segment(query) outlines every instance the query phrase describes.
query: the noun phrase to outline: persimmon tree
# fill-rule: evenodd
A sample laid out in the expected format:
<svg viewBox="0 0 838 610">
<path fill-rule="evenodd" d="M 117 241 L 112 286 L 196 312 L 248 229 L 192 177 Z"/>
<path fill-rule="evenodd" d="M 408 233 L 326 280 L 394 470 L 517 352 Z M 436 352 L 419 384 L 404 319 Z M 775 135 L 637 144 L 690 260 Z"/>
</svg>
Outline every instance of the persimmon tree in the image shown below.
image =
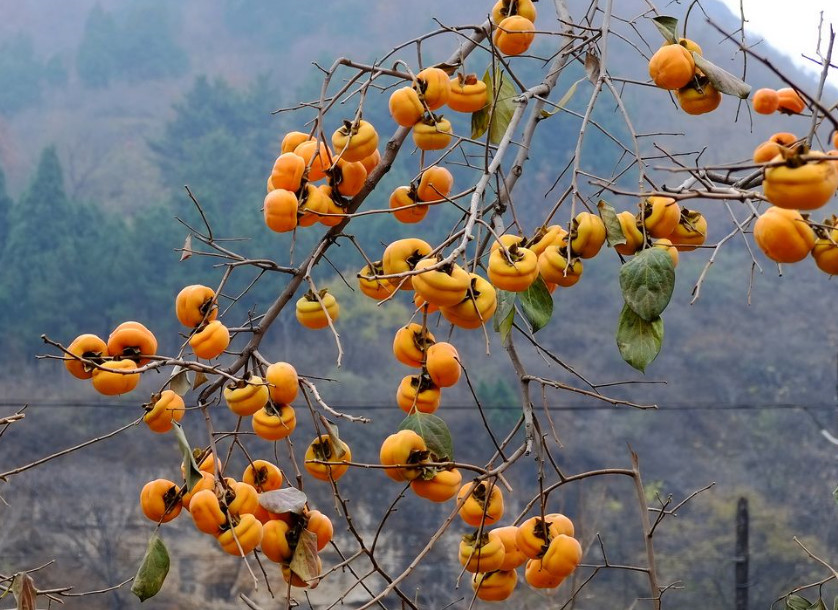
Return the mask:
<svg viewBox="0 0 838 610">
<path fill-rule="evenodd" d="M 835 217 L 819 222 L 808 213 L 828 203 L 838 186 L 838 172 L 825 143 L 838 123 L 822 92 L 832 53 L 832 36 L 825 37 L 820 88 L 811 92 L 775 69 L 776 88 L 755 95 L 753 111 L 801 114 L 799 134 L 781 134 L 758 146 L 753 162 L 686 166 L 679 154 L 651 147 L 634 126 L 625 93 L 631 89 L 663 111 L 702 115 L 724 103 L 738 105 L 742 117 L 751 112 L 749 84 L 713 64 L 738 53 L 773 66 L 732 37 L 709 58 L 676 20 L 652 6 L 641 15 L 623 15 L 613 0 L 597 0 L 573 17 L 566 1 L 500 0 L 472 25 L 443 25 L 399 45 L 368 65 L 346 56 L 323 68 L 320 97 L 277 110 L 300 126 L 281 137 L 263 201 L 247 203 L 265 222 L 252 230 L 291 234 L 289 252 L 246 257 L 187 187 L 199 223 L 180 219 L 187 236 L 180 255 L 224 270 L 217 286 L 187 285 L 175 299 L 176 316 L 186 330 L 178 353 L 159 354 L 152 320 L 123 322 L 107 339 L 81 332 L 77 339 L 43 336 L 53 358 L 104 395 L 127 394 L 154 371 L 168 373 L 147 398 L 138 398 L 138 418 L 106 435 L 0 474 L 3 480 L 117 434 L 172 434 L 181 450 L 182 480 L 156 479 L 144 486 L 139 503 L 149 522 L 149 546 L 131 588 L 142 600 L 167 593 L 164 584 L 171 553 L 164 541 L 167 529 L 193 526 L 218 540 L 219 551 L 240 557 L 252 576 L 252 586 L 288 603 L 340 572 L 352 575 L 333 605 L 362 589 L 366 607 L 428 607 L 403 585 L 436 546 L 452 547 L 473 586 L 465 601 L 508 599 L 524 581 L 534 588 L 557 589 L 556 607 L 569 607 L 607 571 L 623 571 L 645 583 L 646 592 L 637 603 L 660 609 L 675 591 L 659 574 L 654 542 L 671 515 L 703 490 L 649 507 L 639 457 L 632 451 L 616 466 L 573 473 L 559 464 L 550 409 L 557 396 L 568 392 L 621 408 L 651 409 L 655 406 L 609 394 L 611 385 L 594 382 L 539 340 L 551 327 L 554 297 L 585 281 L 585 261 L 597 256 L 618 267 L 624 306 L 614 324 L 617 349 L 627 364 L 642 372 L 658 356 L 664 341 L 663 313 L 672 295 L 679 256 L 710 255 L 693 289 L 695 300 L 712 265 L 732 240 L 745 240 L 755 268 L 766 263 L 753 244 L 776 264 L 794 263 L 812 255 L 822 271 L 838 274 L 838 232 Z M 406 412 L 398 430 L 378 440 L 379 456 L 351 450 L 371 414 L 342 410 L 323 398 L 319 378 L 299 375 L 292 362 L 276 362 L 261 346 L 281 317 L 331 338 L 338 367 L 344 356 L 339 302 L 330 286 L 345 281 L 386 309 L 393 301 L 410 302 L 413 314 L 394 332 L 393 356 L 414 372 L 393 386 L 394 406 Z M 506 359 L 519 382 L 520 415 L 510 427 L 491 426 L 474 391 L 474 425 L 489 433 L 481 464 L 460 461 L 445 419 L 445 387 L 471 382 L 456 344 L 481 336 L 490 357 Z M 575 515 L 556 512 L 558 490 L 596 480 L 626 479 L 636 508 L 642 563 L 626 566 L 609 561 L 607 541 L 574 525 Z M 576 140 L 555 145 L 572 151 L 565 166 L 556 165 L 551 203 L 540 211 L 517 196 L 535 135 L 569 120 L 580 130 Z M 435 530 L 424 532 L 425 546 L 402 565 L 388 563 L 379 543 L 395 510 L 414 511 L 429 501 L 447 504 Z M 372 486 L 391 478 L 394 500 L 379 510 L 372 528 L 358 525 L 354 502 L 363 491 L 342 486 L 340 479 L 350 469 L 363 470 Z M 528 457 L 539 485 L 516 515 L 504 510 L 504 498 L 519 493 L 507 472 Z M 338 525 L 322 515 L 305 492 L 313 486 L 327 486 L 349 536 L 339 546 L 331 539 Z M 615 41 L 649 67 L 650 82 L 611 73 Z M 33 607 L 36 594 L 58 599 L 65 590 L 37 590 L 32 576 L 22 572 L 4 581 L 18 595 L 19 607 Z M 385 213 L 400 221 L 399 230 L 371 244 L 352 229 Z M 591 132 L 600 132 L 611 148 L 608 176 L 583 154 Z M 721 202 L 731 219 L 713 244 L 703 208 Z M 257 283 L 275 286 L 274 301 L 261 310 L 249 306 L 248 291 Z M 396 166 L 412 169 L 413 181 L 384 193 L 381 179 Z M 625 137 L 612 133 L 597 121 L 596 110 L 613 106 Z M 179 421 L 202 418 L 206 434 L 188 439 Z M 298 417 L 312 420 L 316 438 L 295 438 Z M 218 414 L 230 411 L 239 419 L 233 431 L 218 430 Z M 418 230 L 432 214 L 449 221 L 443 230 Z M 341 561 L 329 566 L 319 555 L 331 543 Z M 447 49 L 447 60 L 428 66 L 428 50 Z M 587 95 L 583 114 L 568 110 L 569 100 Z M 260 608 L 253 595 L 241 594 L 243 605 Z M 0 425 L 19 425 L 22 413 L 0 421 Z M 248 467 L 240 477 L 229 464 L 243 461 Z M 239 277 L 255 270 L 255 279 L 242 283 Z M 300 255 L 298 242 L 315 244 Z M 557 92 L 562 75 L 572 84 Z M 663 187 L 674 174 L 679 185 Z M 687 11 L 703 12 L 697 1 Z"/>
</svg>

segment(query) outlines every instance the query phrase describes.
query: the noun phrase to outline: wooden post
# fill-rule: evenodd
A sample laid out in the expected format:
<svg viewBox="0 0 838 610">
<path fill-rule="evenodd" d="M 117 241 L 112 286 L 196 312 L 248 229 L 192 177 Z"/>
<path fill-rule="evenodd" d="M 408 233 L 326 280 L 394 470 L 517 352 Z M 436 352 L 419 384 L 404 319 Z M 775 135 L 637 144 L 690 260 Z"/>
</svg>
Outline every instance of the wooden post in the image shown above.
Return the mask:
<svg viewBox="0 0 838 610">
<path fill-rule="evenodd" d="M 748 610 L 748 589 L 749 585 L 748 578 L 748 505 L 746 497 L 739 497 L 738 504 L 736 522 L 736 540 L 735 557 L 734 561 L 735 565 L 735 610 Z"/>
</svg>

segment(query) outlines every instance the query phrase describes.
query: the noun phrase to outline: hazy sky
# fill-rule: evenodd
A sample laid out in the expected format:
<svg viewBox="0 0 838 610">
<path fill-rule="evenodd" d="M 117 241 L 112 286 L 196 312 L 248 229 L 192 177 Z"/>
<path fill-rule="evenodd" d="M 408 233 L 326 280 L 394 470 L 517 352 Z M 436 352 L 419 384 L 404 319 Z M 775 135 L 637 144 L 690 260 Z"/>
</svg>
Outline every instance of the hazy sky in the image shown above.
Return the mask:
<svg viewBox="0 0 838 610">
<path fill-rule="evenodd" d="M 830 22 L 838 31 L 838 0 L 763 0 L 741 0 L 748 23 L 746 27 L 753 35 L 763 38 L 773 46 L 790 56 L 801 66 L 813 72 L 820 72 L 820 67 L 801 57 L 801 53 L 814 58 L 818 39 L 818 26 L 822 10 L 825 27 L 822 47 L 824 54 L 827 48 L 829 27 Z M 740 11 L 740 0 L 721 0 L 738 16 Z M 838 71 L 832 70 L 830 76 L 830 81 L 838 86 Z M 833 53 L 833 64 L 838 63 L 838 43 Z"/>
</svg>

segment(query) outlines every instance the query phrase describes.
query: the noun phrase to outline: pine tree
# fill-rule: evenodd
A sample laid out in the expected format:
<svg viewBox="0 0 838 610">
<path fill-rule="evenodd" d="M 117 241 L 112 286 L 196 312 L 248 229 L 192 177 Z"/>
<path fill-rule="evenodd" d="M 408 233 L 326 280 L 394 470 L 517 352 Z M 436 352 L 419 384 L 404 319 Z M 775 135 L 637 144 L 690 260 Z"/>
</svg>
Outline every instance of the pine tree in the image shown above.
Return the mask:
<svg viewBox="0 0 838 610">
<path fill-rule="evenodd" d="M 112 16 L 103 10 L 100 5 L 96 3 L 89 13 L 85 25 L 84 36 L 78 50 L 76 61 L 76 66 L 78 74 L 85 86 L 93 88 L 107 87 L 111 79 L 115 77 L 116 61 L 115 52 L 118 46 L 118 35 L 117 28 Z"/>
<path fill-rule="evenodd" d="M 36 171 L 27 189 L 16 203 L 10 207 L 8 217 L 8 234 L 0 258 L 0 324 L 4 329 L 4 356 L 22 355 L 30 356 L 41 351 L 40 334 L 45 333 L 58 340 L 68 341 L 81 332 L 105 332 L 97 324 L 101 286 L 113 278 L 104 278 L 89 271 L 106 266 L 106 257 L 113 254 L 105 251 L 100 220 L 101 213 L 94 207 L 71 203 L 65 193 L 61 166 L 55 149 L 51 147 L 43 151 Z"/>
<path fill-rule="evenodd" d="M 13 202 L 6 190 L 6 177 L 1 167 L 0 170 L 0 252 L 2 252 L 8 235 L 9 219 L 10 210 L 13 204 Z"/>
</svg>

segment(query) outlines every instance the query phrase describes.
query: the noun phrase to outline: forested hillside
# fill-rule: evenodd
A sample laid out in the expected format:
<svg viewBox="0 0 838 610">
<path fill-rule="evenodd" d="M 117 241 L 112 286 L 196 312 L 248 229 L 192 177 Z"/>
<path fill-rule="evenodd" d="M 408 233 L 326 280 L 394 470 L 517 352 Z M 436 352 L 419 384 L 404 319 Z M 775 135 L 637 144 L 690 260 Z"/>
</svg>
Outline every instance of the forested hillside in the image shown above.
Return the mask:
<svg viewBox="0 0 838 610">
<path fill-rule="evenodd" d="M 120 320 L 144 320 L 161 340 L 160 353 L 176 352 L 185 337 L 173 314 L 174 296 L 187 283 L 217 284 L 224 270 L 197 255 L 180 262 L 187 226 L 202 223 L 184 185 L 188 185 L 215 230 L 244 256 L 282 258 L 292 244 L 301 253 L 317 239 L 310 234 L 278 235 L 265 229 L 261 209 L 266 181 L 285 131 L 307 129 L 305 112 L 273 112 L 318 97 L 322 67 L 345 54 L 362 63 L 432 27 L 431 13 L 447 25 L 471 22 L 486 13 L 486 2 L 475 0 L 441 3 L 374 1 L 296 3 L 292 17 L 270 0 L 225 0 L 217 2 L 83 1 L 53 5 L 0 0 L 0 325 L 3 330 L 0 404 L 10 408 L 30 402 L 27 425 L 52 432 L 57 449 L 129 422 L 141 413 L 137 397 L 105 401 L 67 379 L 60 362 L 35 358 L 45 352 L 41 334 L 66 342 L 84 331 L 106 336 Z M 834 452 L 818 431 L 834 425 L 838 331 L 834 324 L 834 283 L 807 261 L 782 272 L 764 256 L 755 270 L 743 240 L 737 237 L 712 262 L 694 304 L 693 290 L 714 250 L 700 249 L 680 264 L 662 352 L 643 376 L 624 364 L 613 342 L 621 303 L 616 266 L 598 258 L 586 264 L 584 282 L 555 296 L 554 323 L 536 337 L 595 385 L 630 380 L 611 394 L 629 401 L 658 404 L 660 411 L 611 410 L 572 393 L 551 393 L 546 401 L 556 412 L 556 440 L 564 444 L 571 471 L 628 462 L 627 443 L 642 456 L 650 497 L 684 497 L 715 480 L 716 486 L 693 501 L 661 536 L 661 556 L 673 558 L 666 568 L 685 581 L 677 608 L 730 607 L 735 502 L 749 496 L 753 515 L 753 608 L 764 608 L 785 591 L 814 575 L 791 536 L 798 535 L 822 551 L 838 544 L 832 488 L 838 476 Z M 60 561 L 62 580 L 90 590 L 132 576 L 113 572 L 113 557 L 141 558 L 148 524 L 131 504 L 102 502 L 104 496 L 134 497 L 139 491 L 121 475 L 132 468 L 153 479 L 178 460 L 170 439 L 146 439 L 135 433 L 130 442 L 102 443 L 95 452 L 57 462 L 8 488 L 0 518 L 13 525 L 23 508 L 43 517 L 44 531 L 37 536 L 8 526 L 0 531 L 0 573 L 20 562 Z M 392 404 L 393 389 L 404 372 L 375 346 L 386 345 L 414 306 L 405 298 L 381 308 L 355 290 L 355 275 L 365 261 L 342 246 L 317 273 L 342 302 L 343 367 L 335 368 L 335 346 L 329 336 L 300 329 L 292 316 L 276 323 L 261 348 L 273 358 L 293 361 L 301 373 L 338 380 L 324 386 L 324 399 L 373 419 L 366 429 L 348 431 L 360 453 L 375 453 L 379 435 L 403 415 Z M 754 145 L 787 125 L 786 119 L 754 116 L 728 96 L 718 112 L 699 118 L 686 115 L 661 92 L 659 105 L 641 107 L 630 92 L 624 96 L 645 149 L 660 148 L 662 160 L 678 138 L 690 143 L 684 165 L 750 158 Z M 589 84 L 582 69 L 558 84 L 554 102 L 575 87 L 563 110 L 546 119 L 531 146 L 529 163 L 515 196 L 525 229 L 533 231 L 527 212 L 550 208 L 567 187 L 566 166 L 571 159 Z M 485 357 L 487 346 L 479 332 L 460 350 L 472 387 L 490 417 L 517 421 L 517 387 L 510 372 Z M 205 607 L 229 607 L 246 575 L 219 560 L 214 590 L 192 584 L 205 540 L 191 531 L 179 533 L 182 548 L 171 586 L 184 596 L 153 608 L 181 607 L 196 594 L 215 601 Z M 620 524 L 635 507 L 624 506 L 603 486 L 597 495 L 568 494 L 562 501 L 580 515 L 586 548 L 596 548 L 598 532 L 630 561 L 640 545 L 621 538 Z M 628 136 L 615 106 L 601 105 L 582 155 L 608 175 L 614 156 L 602 154 L 610 136 Z M 714 62 L 741 76 L 742 55 L 695 11 L 688 30 Z M 227 286 L 227 298 L 242 294 L 232 317 L 245 326 L 250 308 L 265 306 L 280 288 L 269 280 L 249 289 L 256 274 Z M 3 438 L 0 472 L 54 449 L 32 444 L 35 434 L 22 427 Z M 455 440 L 468 461 L 472 432 L 464 415 L 474 410 L 468 385 L 447 394 Z M 357 241 L 375 250 L 399 231 L 396 220 L 383 215 L 352 227 Z M 392 540 L 391 560 L 410 558 L 424 542 L 411 534 L 410 524 L 441 517 L 442 511 L 430 515 L 396 514 L 404 539 Z M 579 608 L 598 608 L 643 594 L 615 576 L 597 599 L 580 600 Z M 647 81 L 647 65 L 616 48 L 614 77 Z M 382 181 L 382 193 L 413 179 L 416 167 L 399 162 Z M 731 212 L 721 200 L 710 218 L 709 244 L 718 242 Z M 746 80 L 755 87 L 779 85 L 768 70 L 749 59 Z M 442 231 L 456 210 L 435 209 L 416 235 Z M 365 119 L 390 127 L 385 94 L 365 107 Z M 126 591 L 76 607 L 136 607 Z M 740 24 L 721 5 L 707 4 L 717 25 L 732 33 Z M 419 572 L 411 583 L 437 602 L 436 575 Z M 370 488 L 369 507 L 393 501 L 394 488 Z M 444 573 L 446 591 L 456 567 L 441 555 L 428 565 Z M 676 186 L 684 176 L 650 170 L 655 185 Z M 85 507 L 69 515 L 59 506 L 65 496 L 81 497 Z M 751 127 L 747 140 L 728 136 L 734 120 Z M 51 530 L 63 530 L 67 542 L 58 552 L 49 543 Z M 604 195 L 616 209 L 635 209 L 635 200 Z M 574 377 L 554 363 L 538 362 L 559 379 Z M 468 117 L 453 117 L 455 133 L 469 134 Z M 791 64 L 765 46 L 763 52 L 791 73 Z M 537 480 L 521 472 L 521 489 L 536 490 Z M 532 592 L 522 607 L 541 608 L 544 601 Z M 311 599 L 327 599 L 334 590 L 324 586 Z M 387 207 L 382 197 L 372 197 L 367 208 Z M 44 10 L 61 28 L 44 28 Z M 676 552 L 691 545 L 694 562 Z M 487 64 L 467 66 L 482 76 Z"/>
</svg>

